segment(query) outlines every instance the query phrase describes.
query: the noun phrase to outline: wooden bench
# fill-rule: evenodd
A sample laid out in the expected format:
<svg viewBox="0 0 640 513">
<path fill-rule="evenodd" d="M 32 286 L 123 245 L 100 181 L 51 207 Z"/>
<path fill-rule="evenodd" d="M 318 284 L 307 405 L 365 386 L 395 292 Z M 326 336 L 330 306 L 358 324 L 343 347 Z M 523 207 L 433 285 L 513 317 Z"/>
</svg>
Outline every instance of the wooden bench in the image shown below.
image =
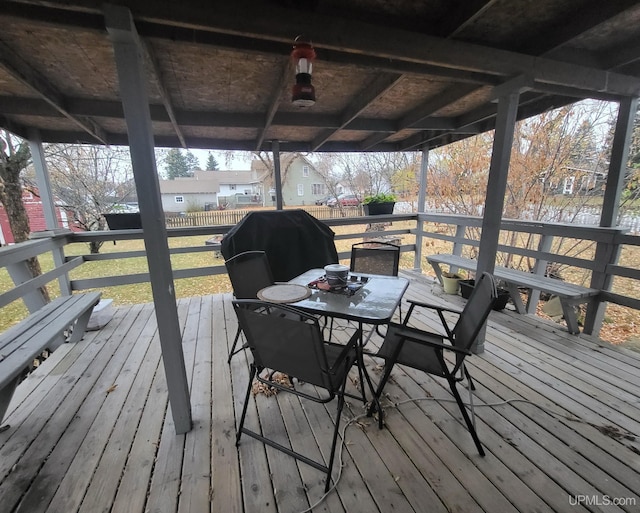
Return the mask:
<svg viewBox="0 0 640 513">
<path fill-rule="evenodd" d="M 0 423 L 3 419 L 14 392 L 25 372 L 32 367 L 34 359 L 46 349 L 53 351 L 63 342 L 77 342 L 82 338 L 93 309 L 100 300 L 100 292 L 92 292 L 60 297 L 52 301 L 0 335 Z"/>
<path fill-rule="evenodd" d="M 573 334 L 579 334 L 580 330 L 574 306 L 596 300 L 600 290 L 580 286 L 544 276 L 538 275 L 496 265 L 494 272 L 494 277 L 504 282 L 508 289 L 512 300 L 518 312 L 522 314 L 527 311 L 519 293 L 518 287 L 524 287 L 530 289 L 543 291 L 558 297 L 561 304 L 564 318 L 569 332 Z M 442 284 L 442 272 L 441 265 L 446 264 L 452 269 L 460 268 L 476 272 L 477 262 L 476 260 L 450 254 L 438 254 L 425 257 L 432 266 L 438 279 Z"/>
</svg>

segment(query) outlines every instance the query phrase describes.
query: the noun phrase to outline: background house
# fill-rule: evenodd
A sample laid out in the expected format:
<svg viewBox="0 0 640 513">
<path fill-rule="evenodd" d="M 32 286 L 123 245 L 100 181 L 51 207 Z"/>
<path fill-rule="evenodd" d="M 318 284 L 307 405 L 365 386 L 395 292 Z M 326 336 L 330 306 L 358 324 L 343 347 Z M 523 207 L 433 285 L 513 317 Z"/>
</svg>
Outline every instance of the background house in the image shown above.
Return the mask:
<svg viewBox="0 0 640 513">
<path fill-rule="evenodd" d="M 162 207 L 165 212 L 182 212 L 217 208 L 218 202 L 218 197 L 219 183 L 213 171 L 202 171 L 196 170 L 193 177 L 177 178 L 173 180 L 160 180 L 159 182 L 161 195 Z"/>
<path fill-rule="evenodd" d="M 283 155 L 281 166 L 282 187 L 283 203 L 288 206 L 296 206 L 311 205 L 328 194 L 328 190 L 323 177 L 306 158 L 300 155 Z M 262 176 L 263 186 L 266 192 L 265 203 L 268 207 L 276 204 L 275 185 L 272 171 L 260 160 L 252 160 L 252 169 Z"/>
<path fill-rule="evenodd" d="M 264 199 L 262 182 L 257 170 L 251 170 L 243 171 L 214 171 L 219 183 L 219 187 L 218 202 L 219 206 L 227 208 L 242 208 L 250 206 L 263 206 L 263 199 Z"/>
<path fill-rule="evenodd" d="M 183 177 L 172 180 L 159 180 L 163 211 L 168 212 L 180 212 L 209 210 L 221 208 L 242 208 L 248 206 L 262 206 L 262 186 L 254 171 L 210 171 L 196 170 L 193 177 Z"/>
<path fill-rule="evenodd" d="M 272 206 L 276 203 L 273 170 L 261 160 L 252 160 L 250 170 L 226 171 L 208 171 L 196 170 L 193 177 L 177 178 L 173 180 L 160 180 L 160 188 L 163 208 L 165 212 L 181 212 L 201 210 L 210 210 L 216 208 L 244 208 L 254 206 Z M 323 178 L 306 158 L 299 155 L 283 157 L 281 169 L 284 204 L 290 206 L 314 205 L 317 200 L 327 197 L 328 191 Z"/>
<path fill-rule="evenodd" d="M 41 231 L 46 230 L 46 224 L 42 202 L 39 196 L 23 188 L 22 198 L 29 220 L 31 232 Z M 0 245 L 11 244 L 15 242 L 10 226 L 7 213 L 4 205 L 0 204 Z M 56 215 L 61 226 L 76 231 L 83 231 L 73 221 L 73 214 L 60 206 L 56 206 Z"/>
</svg>

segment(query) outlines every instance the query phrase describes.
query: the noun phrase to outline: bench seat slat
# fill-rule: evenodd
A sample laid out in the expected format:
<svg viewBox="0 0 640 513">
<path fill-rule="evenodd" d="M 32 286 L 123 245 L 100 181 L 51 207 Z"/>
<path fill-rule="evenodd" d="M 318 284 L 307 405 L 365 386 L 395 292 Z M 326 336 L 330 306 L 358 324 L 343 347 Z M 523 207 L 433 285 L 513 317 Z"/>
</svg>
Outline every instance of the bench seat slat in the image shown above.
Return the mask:
<svg viewBox="0 0 640 513">
<path fill-rule="evenodd" d="M 495 277 L 517 285 L 544 291 L 558 296 L 562 298 L 569 298 L 573 299 L 586 298 L 598 295 L 599 289 L 588 288 L 554 279 L 500 266 L 496 266 L 494 273 Z M 431 263 L 447 264 L 456 267 L 458 267 L 472 271 L 476 271 L 477 265 L 477 261 L 472 259 L 461 257 L 456 255 L 442 254 L 426 256 L 426 259 Z"/>
<path fill-rule="evenodd" d="M 15 379 L 25 368 L 29 366 L 33 359 L 45 349 L 82 315 L 98 303 L 100 298 L 100 293 L 92 292 L 93 293 L 79 294 L 58 298 L 32 314 L 20 323 L 0 335 L 0 389 Z"/>
<path fill-rule="evenodd" d="M 494 277 L 506 283 L 513 301 L 519 313 L 527 313 L 518 291 L 518 287 L 525 287 L 530 289 L 543 291 L 556 296 L 560 299 L 564 318 L 570 333 L 578 335 L 580 331 L 576 313 L 572 305 L 593 301 L 600 293 L 599 289 L 588 288 L 551 278 L 501 266 L 496 266 L 493 273 Z M 442 271 L 439 264 L 447 264 L 453 268 L 461 268 L 477 272 L 477 261 L 472 259 L 450 254 L 438 254 L 425 257 L 427 261 L 431 264 L 439 280 L 442 281 Z"/>
</svg>

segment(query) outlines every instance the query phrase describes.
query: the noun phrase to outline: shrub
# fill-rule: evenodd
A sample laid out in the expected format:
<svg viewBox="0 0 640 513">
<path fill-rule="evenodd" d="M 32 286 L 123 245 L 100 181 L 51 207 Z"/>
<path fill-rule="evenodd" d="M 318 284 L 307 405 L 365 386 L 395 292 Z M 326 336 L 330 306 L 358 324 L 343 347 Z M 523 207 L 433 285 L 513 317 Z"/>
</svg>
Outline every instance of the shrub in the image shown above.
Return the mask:
<svg viewBox="0 0 640 513">
<path fill-rule="evenodd" d="M 368 196 L 364 198 L 363 204 L 382 203 L 387 203 L 396 202 L 397 199 L 395 195 L 391 193 L 379 193 L 375 195 Z"/>
</svg>

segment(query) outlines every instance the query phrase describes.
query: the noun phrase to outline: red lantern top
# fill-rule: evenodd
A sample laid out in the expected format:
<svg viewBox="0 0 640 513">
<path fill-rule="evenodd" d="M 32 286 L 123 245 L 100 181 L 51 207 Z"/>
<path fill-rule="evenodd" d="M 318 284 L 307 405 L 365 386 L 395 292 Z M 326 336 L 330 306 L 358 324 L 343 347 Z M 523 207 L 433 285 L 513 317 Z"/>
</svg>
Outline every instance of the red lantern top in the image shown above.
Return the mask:
<svg viewBox="0 0 640 513">
<path fill-rule="evenodd" d="M 293 49 L 291 54 L 292 58 L 297 60 L 302 59 L 307 59 L 308 61 L 312 61 L 315 59 L 316 55 L 315 51 L 311 43 L 300 41 L 299 43 L 296 38 L 296 41 L 293 46 Z"/>
</svg>

